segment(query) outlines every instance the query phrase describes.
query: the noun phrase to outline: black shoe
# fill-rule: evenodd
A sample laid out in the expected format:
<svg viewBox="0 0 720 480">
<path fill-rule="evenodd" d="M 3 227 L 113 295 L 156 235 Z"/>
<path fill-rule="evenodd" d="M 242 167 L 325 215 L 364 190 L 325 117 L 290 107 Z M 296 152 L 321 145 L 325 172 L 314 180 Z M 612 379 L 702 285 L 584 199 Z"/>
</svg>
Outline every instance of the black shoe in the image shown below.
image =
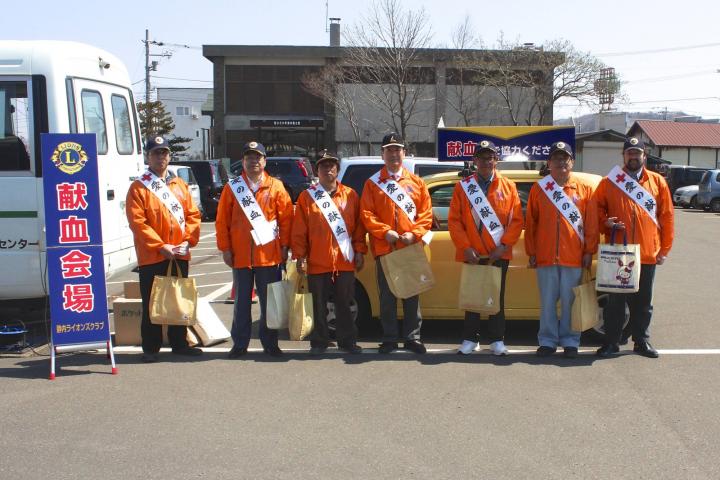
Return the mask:
<svg viewBox="0 0 720 480">
<path fill-rule="evenodd" d="M 646 357 L 651 358 L 658 358 L 659 356 L 657 350 L 652 347 L 650 343 L 646 342 L 636 342 L 633 349 L 634 352 Z"/>
<path fill-rule="evenodd" d="M 236 359 L 245 355 L 249 352 L 248 351 L 246 347 L 244 348 L 238 347 L 234 347 L 229 351 L 228 355 L 228 359 Z"/>
<path fill-rule="evenodd" d="M 173 348 L 172 351 L 173 354 L 187 356 L 197 356 L 202 355 L 203 351 L 199 348 L 187 346 L 185 347 L 177 348 Z"/>
<path fill-rule="evenodd" d="M 283 355 L 283 351 L 277 346 L 270 346 L 272 347 L 267 347 L 263 349 L 263 352 L 273 357 L 280 357 Z"/>
<path fill-rule="evenodd" d="M 619 351 L 619 346 L 616 344 L 605 344 L 597 350 L 596 353 L 597 356 L 605 358 L 616 355 Z"/>
<path fill-rule="evenodd" d="M 309 354 L 312 356 L 317 356 L 322 354 L 326 352 L 327 348 L 326 346 L 315 346 L 310 348 Z"/>
<path fill-rule="evenodd" d="M 395 342 L 383 342 L 379 345 L 378 352 L 381 354 L 388 354 L 397 349 L 398 349 L 398 344 Z"/>
<path fill-rule="evenodd" d="M 158 354 L 154 353 L 143 353 L 141 357 L 141 361 L 144 363 L 154 363 L 158 362 L 159 358 Z"/>
<path fill-rule="evenodd" d="M 540 346 L 536 351 L 536 355 L 539 357 L 547 357 L 552 355 L 556 352 L 556 348 L 554 347 L 544 346 Z"/>
<path fill-rule="evenodd" d="M 425 354 L 427 350 L 421 341 L 417 340 L 412 340 L 404 342 L 404 348 L 413 352 L 417 354 Z"/>
<path fill-rule="evenodd" d="M 358 354 L 362 353 L 363 349 L 358 345 L 354 343 L 342 344 L 338 343 L 338 349 L 341 351 L 351 354 Z"/>
<path fill-rule="evenodd" d="M 577 358 L 578 354 L 578 349 L 577 347 L 573 347 L 567 346 L 569 347 L 564 347 L 563 355 L 566 358 L 572 359 Z"/>
</svg>

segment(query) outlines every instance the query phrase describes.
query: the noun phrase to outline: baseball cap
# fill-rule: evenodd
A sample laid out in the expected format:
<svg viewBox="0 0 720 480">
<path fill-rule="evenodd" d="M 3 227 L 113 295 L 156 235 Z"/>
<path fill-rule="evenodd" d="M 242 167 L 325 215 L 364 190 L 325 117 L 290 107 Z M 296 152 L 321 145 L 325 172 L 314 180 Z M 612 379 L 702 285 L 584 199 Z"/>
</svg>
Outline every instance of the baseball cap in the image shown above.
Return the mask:
<svg viewBox="0 0 720 480">
<path fill-rule="evenodd" d="M 383 137 L 382 142 L 382 149 L 391 146 L 397 146 L 403 148 L 405 147 L 404 141 L 400 135 L 395 132 L 391 132 Z"/>
<path fill-rule="evenodd" d="M 497 148 L 495 144 L 491 141 L 487 140 L 481 140 L 476 146 L 473 156 L 479 156 L 480 152 L 489 151 L 492 153 L 497 155 Z"/>
<path fill-rule="evenodd" d="M 327 150 L 323 150 L 321 156 L 317 159 L 316 164 L 317 165 L 318 165 L 323 162 L 330 161 L 334 162 L 339 165 L 340 164 L 340 160 L 333 154 Z"/>
<path fill-rule="evenodd" d="M 552 144 L 549 151 L 548 158 L 552 156 L 554 152 L 561 151 L 566 153 L 573 158 L 573 152 L 571 147 L 567 142 L 559 141 Z"/>
<path fill-rule="evenodd" d="M 148 153 L 154 150 L 159 149 L 170 149 L 168 141 L 164 137 L 160 136 L 155 136 L 147 140 L 145 147 L 145 151 Z"/>
<path fill-rule="evenodd" d="M 243 146 L 242 155 L 244 155 L 248 152 L 253 151 L 258 153 L 263 156 L 266 156 L 266 152 L 265 148 L 262 144 L 252 141 L 247 143 Z"/>
<path fill-rule="evenodd" d="M 623 152 L 634 149 L 637 150 L 644 151 L 645 146 L 643 141 L 635 137 L 631 137 L 624 141 Z"/>
</svg>

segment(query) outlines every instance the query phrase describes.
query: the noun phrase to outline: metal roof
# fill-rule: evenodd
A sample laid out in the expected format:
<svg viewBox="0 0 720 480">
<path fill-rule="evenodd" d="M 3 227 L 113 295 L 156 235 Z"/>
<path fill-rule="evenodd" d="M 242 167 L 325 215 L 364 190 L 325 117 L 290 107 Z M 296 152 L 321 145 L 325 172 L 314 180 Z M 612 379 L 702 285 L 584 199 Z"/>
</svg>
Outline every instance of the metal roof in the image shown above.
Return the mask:
<svg viewBox="0 0 720 480">
<path fill-rule="evenodd" d="M 690 123 L 656 120 L 639 120 L 634 123 L 629 132 L 630 135 L 636 135 L 639 128 L 643 131 L 654 145 L 662 147 L 670 146 L 683 147 L 695 147 L 720 148 L 720 124 L 710 123 Z"/>
</svg>

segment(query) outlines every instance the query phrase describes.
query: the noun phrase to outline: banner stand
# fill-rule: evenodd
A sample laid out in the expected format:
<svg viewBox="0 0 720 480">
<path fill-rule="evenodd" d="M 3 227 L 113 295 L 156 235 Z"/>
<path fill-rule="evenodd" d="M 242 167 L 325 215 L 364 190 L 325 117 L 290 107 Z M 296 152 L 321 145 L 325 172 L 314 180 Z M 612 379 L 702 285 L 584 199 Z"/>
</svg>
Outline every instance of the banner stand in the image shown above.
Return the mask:
<svg viewBox="0 0 720 480">
<path fill-rule="evenodd" d="M 49 380 L 54 380 L 56 377 L 56 355 L 64 353 L 79 352 L 93 350 L 106 349 L 107 353 L 107 357 L 111 363 L 111 374 L 115 376 L 118 372 L 115 361 L 112 343 L 109 339 L 107 342 L 93 343 L 88 343 L 54 346 L 51 342 L 50 346 L 51 366 Z"/>
</svg>

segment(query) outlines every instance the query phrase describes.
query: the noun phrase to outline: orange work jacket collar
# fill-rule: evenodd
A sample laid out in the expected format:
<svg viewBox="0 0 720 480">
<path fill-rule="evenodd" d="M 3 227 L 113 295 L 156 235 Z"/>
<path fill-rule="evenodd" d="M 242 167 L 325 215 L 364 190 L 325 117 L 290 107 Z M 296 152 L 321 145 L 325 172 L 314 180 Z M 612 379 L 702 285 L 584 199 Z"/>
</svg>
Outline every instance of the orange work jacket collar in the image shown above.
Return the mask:
<svg viewBox="0 0 720 480">
<path fill-rule="evenodd" d="M 383 166 L 380 172 L 380 176 L 379 180 L 384 181 L 390 178 L 390 174 L 386 166 Z M 409 177 L 409 172 L 405 169 L 402 165 L 397 175 L 401 178 L 405 178 Z"/>
<path fill-rule="evenodd" d="M 265 188 L 270 186 L 270 177 L 264 170 L 262 173 L 261 182 L 259 187 L 258 190 L 260 189 Z M 249 187 L 251 186 L 251 182 L 244 171 L 241 174 L 244 180 L 248 186 Z"/>
</svg>

